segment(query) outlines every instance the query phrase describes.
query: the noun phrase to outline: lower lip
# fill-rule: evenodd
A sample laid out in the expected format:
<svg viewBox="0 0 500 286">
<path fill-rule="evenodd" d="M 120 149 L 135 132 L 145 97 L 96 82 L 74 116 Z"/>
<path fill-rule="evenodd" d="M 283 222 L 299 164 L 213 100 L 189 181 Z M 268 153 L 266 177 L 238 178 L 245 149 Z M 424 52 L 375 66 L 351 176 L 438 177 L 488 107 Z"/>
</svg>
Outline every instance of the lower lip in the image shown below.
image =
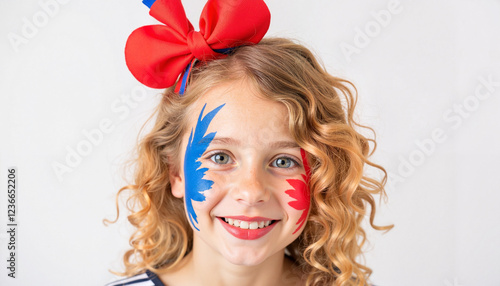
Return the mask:
<svg viewBox="0 0 500 286">
<path fill-rule="evenodd" d="M 222 218 L 217 217 L 221 223 L 224 228 L 232 235 L 237 238 L 245 240 L 253 240 L 258 239 L 262 237 L 272 230 L 276 224 L 276 222 L 272 224 L 267 227 L 260 229 L 244 229 L 230 225 L 225 222 L 224 222 Z"/>
</svg>

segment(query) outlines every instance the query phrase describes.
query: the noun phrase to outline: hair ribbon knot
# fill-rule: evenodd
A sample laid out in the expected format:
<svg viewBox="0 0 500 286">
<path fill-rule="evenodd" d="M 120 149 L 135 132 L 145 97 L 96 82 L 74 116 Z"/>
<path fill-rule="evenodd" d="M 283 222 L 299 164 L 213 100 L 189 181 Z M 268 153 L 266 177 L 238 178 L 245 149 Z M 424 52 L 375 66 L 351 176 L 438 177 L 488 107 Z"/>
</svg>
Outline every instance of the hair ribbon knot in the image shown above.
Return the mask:
<svg viewBox="0 0 500 286">
<path fill-rule="evenodd" d="M 208 61 L 225 57 L 237 46 L 257 44 L 264 36 L 270 26 L 270 13 L 263 0 L 208 0 L 201 14 L 199 23 L 200 31 L 195 31 L 192 25 L 187 18 L 184 9 L 180 0 L 150 0 L 143 2 L 150 8 L 150 15 L 163 24 L 151 25 L 141 27 L 132 32 L 127 41 L 125 49 L 125 57 L 128 68 L 137 80 L 149 87 L 156 88 L 166 88 L 174 85 L 176 81 L 185 87 L 186 82 L 180 83 L 186 78 L 196 61 Z"/>
</svg>

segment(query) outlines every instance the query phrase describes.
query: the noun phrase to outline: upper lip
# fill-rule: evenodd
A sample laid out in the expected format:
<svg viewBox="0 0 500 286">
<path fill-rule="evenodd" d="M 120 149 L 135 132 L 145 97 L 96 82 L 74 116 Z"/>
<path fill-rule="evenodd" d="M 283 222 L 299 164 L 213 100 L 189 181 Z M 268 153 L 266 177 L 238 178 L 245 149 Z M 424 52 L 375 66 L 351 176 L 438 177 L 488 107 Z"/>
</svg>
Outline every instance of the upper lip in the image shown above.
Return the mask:
<svg viewBox="0 0 500 286">
<path fill-rule="evenodd" d="M 238 220 L 251 222 L 256 221 L 266 221 L 279 220 L 277 219 L 270 218 L 264 217 L 251 217 L 245 216 L 239 215 L 241 216 L 220 216 L 220 217 L 233 219 L 234 220 Z"/>
</svg>

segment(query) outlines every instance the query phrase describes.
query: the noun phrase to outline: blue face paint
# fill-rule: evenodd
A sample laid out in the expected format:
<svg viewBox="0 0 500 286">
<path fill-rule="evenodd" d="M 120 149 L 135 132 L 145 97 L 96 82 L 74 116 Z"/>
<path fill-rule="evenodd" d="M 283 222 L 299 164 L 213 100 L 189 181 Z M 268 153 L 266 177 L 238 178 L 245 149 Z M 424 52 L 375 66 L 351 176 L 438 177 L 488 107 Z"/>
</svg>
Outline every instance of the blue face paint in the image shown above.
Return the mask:
<svg viewBox="0 0 500 286">
<path fill-rule="evenodd" d="M 197 222 L 197 216 L 192 205 L 192 201 L 196 201 L 200 202 L 205 201 L 205 196 L 202 192 L 210 189 L 213 184 L 213 181 L 204 179 L 203 178 L 208 168 L 200 168 L 201 166 L 200 158 L 206 150 L 217 133 L 213 132 L 206 135 L 205 134 L 213 118 L 225 104 L 220 105 L 202 118 L 203 113 L 206 106 L 206 103 L 201 110 L 194 132 L 194 136 L 192 130 L 189 138 L 185 154 L 184 163 L 185 189 L 185 200 L 186 208 L 190 222 L 196 230 L 200 230 L 196 226 Z"/>
<path fill-rule="evenodd" d="M 142 3 L 145 4 L 148 8 L 152 8 L 151 7 L 154 3 L 156 0 L 143 0 Z"/>
</svg>

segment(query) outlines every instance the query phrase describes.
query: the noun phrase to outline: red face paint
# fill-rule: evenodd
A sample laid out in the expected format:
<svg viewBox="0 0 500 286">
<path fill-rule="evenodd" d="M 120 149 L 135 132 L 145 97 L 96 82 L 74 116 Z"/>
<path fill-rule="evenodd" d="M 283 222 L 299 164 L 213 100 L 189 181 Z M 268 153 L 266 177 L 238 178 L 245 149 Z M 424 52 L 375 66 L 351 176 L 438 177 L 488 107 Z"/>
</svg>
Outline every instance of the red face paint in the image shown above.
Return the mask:
<svg viewBox="0 0 500 286">
<path fill-rule="evenodd" d="M 310 168 L 308 164 L 305 151 L 301 148 L 301 155 L 305 171 L 306 174 L 302 174 L 303 180 L 294 179 L 290 179 L 286 180 L 293 188 L 284 192 L 295 200 L 288 203 L 291 207 L 297 210 L 303 210 L 302 214 L 296 224 L 299 225 L 293 233 L 294 234 L 302 227 L 306 220 L 309 211 L 310 205 L 310 194 L 308 185 L 309 181 L 310 172 Z"/>
</svg>

